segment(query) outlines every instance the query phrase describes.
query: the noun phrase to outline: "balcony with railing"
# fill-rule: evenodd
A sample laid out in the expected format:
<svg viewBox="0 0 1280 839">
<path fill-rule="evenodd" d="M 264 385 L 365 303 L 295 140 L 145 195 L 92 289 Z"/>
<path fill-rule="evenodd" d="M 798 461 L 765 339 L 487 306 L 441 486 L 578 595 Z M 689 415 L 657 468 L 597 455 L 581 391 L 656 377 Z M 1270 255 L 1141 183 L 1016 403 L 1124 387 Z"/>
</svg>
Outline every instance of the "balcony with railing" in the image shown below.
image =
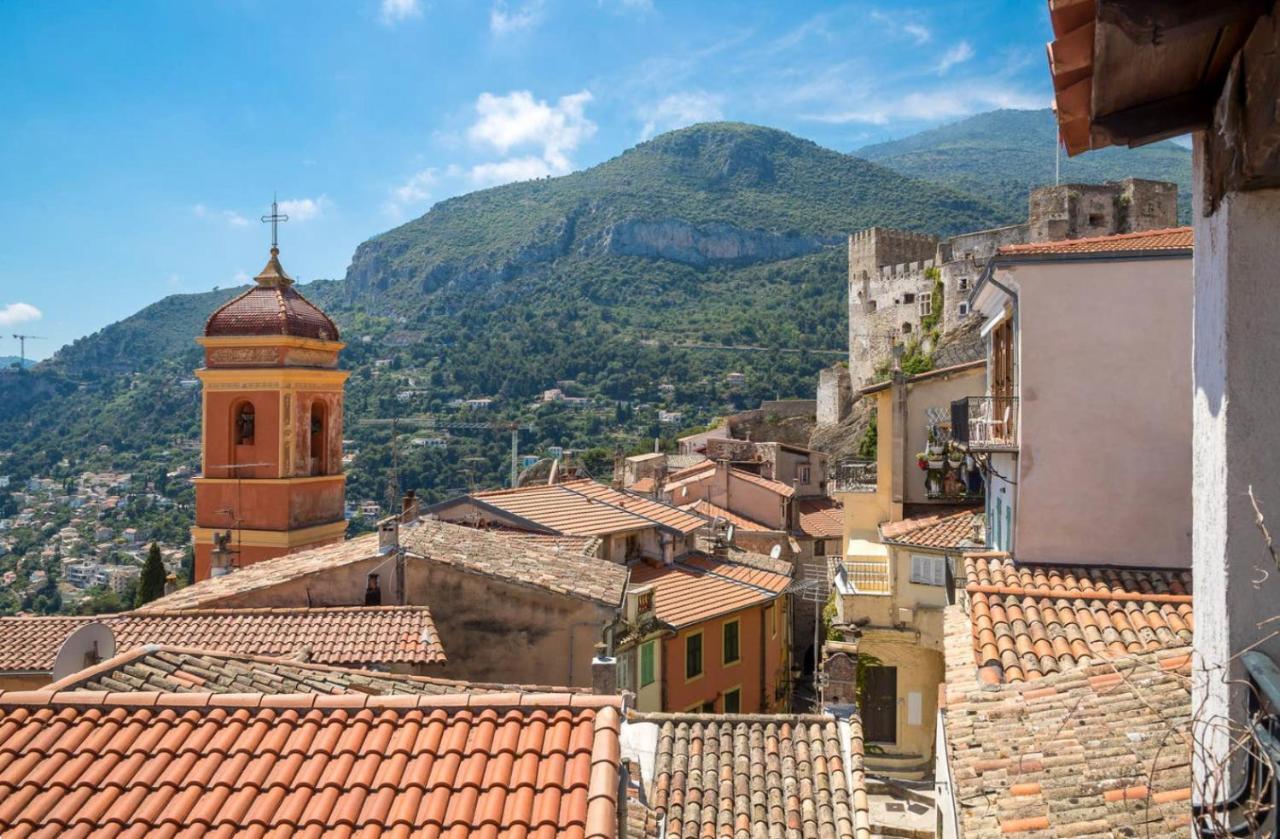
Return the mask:
<svg viewBox="0 0 1280 839">
<path fill-rule="evenodd" d="M 834 492 L 858 492 L 875 493 L 877 484 L 877 468 L 875 459 L 857 458 L 848 458 L 838 462 L 832 471 L 831 485 Z"/>
<path fill-rule="evenodd" d="M 970 451 L 1015 451 L 1019 448 L 1018 409 L 1018 398 L 1009 396 L 974 396 L 952 401 L 951 406 L 951 418 L 952 440 Z"/>
<path fill-rule="evenodd" d="M 848 593 L 859 594 L 887 595 L 891 593 L 891 582 L 888 558 L 883 559 L 845 559 L 842 563 L 843 582 L 849 589 Z"/>
</svg>

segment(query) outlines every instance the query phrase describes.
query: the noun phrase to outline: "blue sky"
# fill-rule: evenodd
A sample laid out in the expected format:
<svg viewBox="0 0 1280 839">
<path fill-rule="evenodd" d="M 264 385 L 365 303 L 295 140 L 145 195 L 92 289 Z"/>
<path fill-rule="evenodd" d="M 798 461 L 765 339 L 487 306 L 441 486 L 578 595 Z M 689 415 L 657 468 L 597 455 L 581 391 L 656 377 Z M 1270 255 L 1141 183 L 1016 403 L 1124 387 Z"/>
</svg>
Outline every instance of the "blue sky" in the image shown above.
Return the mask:
<svg viewBox="0 0 1280 839">
<path fill-rule="evenodd" d="M 1042 0 L 835 3 L 662 0 L 357 0 L 322 2 L 257 0 L 0 3 L 0 168 L 0 355 L 16 354 L 15 330 L 49 337 L 27 346 L 39 358 L 168 294 L 236 285 L 260 270 L 270 237 L 259 220 L 276 190 L 292 220 L 281 228 L 282 260 L 302 280 L 342 276 L 359 241 L 421 214 L 441 198 L 506 181 L 571 171 L 606 160 L 654 133 L 709 119 L 734 119 L 779 127 L 843 151 L 999 107 L 1044 107 L 1051 97 L 1043 50 L 1050 31 Z"/>
</svg>

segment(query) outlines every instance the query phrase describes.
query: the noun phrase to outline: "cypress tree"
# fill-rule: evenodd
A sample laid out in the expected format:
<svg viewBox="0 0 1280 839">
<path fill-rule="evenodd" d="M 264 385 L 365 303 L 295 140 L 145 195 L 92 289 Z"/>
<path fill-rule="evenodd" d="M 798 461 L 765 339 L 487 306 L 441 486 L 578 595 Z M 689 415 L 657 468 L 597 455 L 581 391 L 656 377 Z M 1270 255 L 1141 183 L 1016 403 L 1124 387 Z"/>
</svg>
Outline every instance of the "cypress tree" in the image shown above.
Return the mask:
<svg viewBox="0 0 1280 839">
<path fill-rule="evenodd" d="M 166 572 L 162 562 L 160 549 L 158 543 L 152 542 L 139 581 L 135 603 L 135 607 L 139 607 L 161 596 L 164 592 Z"/>
</svg>

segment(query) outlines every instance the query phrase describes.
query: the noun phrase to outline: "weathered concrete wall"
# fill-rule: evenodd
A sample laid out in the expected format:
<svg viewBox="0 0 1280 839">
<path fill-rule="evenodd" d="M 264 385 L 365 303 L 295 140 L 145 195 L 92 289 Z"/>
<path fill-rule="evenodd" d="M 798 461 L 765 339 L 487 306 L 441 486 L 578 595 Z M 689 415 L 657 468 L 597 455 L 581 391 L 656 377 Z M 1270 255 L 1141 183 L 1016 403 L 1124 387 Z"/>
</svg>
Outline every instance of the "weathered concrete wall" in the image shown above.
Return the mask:
<svg viewBox="0 0 1280 839">
<path fill-rule="evenodd" d="M 907 384 L 907 411 L 904 448 L 901 461 L 893 467 L 901 470 L 904 477 L 904 503 L 927 503 L 926 472 L 918 468 L 916 454 L 926 450 L 931 414 L 949 425 L 951 401 L 985 393 L 985 370 L 978 366 L 944 375 L 932 376 L 921 381 Z"/>
<path fill-rule="evenodd" d="M 593 645 L 603 639 L 603 629 L 612 623 L 616 611 L 603 605 L 473 575 L 439 563 L 411 562 L 408 591 L 410 602 L 429 605 L 448 660 L 442 668 L 434 668 L 431 672 L 456 679 L 590 687 Z"/>
<path fill-rule="evenodd" d="M 1266 621 L 1276 616 L 1280 585 L 1253 507 L 1254 501 L 1274 537 L 1280 517 L 1280 477 L 1276 454 L 1280 440 L 1280 388 L 1276 384 L 1276 347 L 1280 334 L 1280 284 L 1276 280 L 1276 234 L 1280 227 L 1280 189 L 1227 194 L 1211 217 L 1197 213 L 1195 223 L 1193 509 L 1193 556 L 1196 619 L 1193 705 L 1196 709 L 1197 777 L 1203 780 L 1231 752 L 1233 728 L 1223 724 L 1229 715 L 1239 725 L 1244 711 L 1240 651 L 1253 648 L 1280 660 L 1280 640 Z M 1194 163 L 1198 191 L 1204 183 L 1203 139 L 1196 135 Z M 1202 207 L 1201 194 L 1193 204 Z"/>
</svg>

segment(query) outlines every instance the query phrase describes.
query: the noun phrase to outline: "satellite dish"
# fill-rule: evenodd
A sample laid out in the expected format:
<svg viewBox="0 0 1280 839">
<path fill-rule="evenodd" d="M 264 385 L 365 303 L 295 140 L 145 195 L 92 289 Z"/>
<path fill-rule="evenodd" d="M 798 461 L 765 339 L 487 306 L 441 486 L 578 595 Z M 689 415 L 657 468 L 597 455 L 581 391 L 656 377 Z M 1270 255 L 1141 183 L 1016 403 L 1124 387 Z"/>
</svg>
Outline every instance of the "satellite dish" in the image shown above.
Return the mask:
<svg viewBox="0 0 1280 839">
<path fill-rule="evenodd" d="M 776 560 L 780 559 L 782 551 L 781 545 L 775 544 L 771 549 L 769 554 L 772 559 Z"/>
<path fill-rule="evenodd" d="M 736 531 L 736 528 L 734 524 L 729 524 L 726 529 L 725 534 L 725 541 L 729 544 L 733 544 Z"/>
<path fill-rule="evenodd" d="M 52 672 L 52 680 L 59 681 L 114 656 L 116 651 L 116 642 L 113 632 L 106 624 L 94 621 L 83 625 L 70 634 L 64 641 L 56 656 Z"/>
</svg>

